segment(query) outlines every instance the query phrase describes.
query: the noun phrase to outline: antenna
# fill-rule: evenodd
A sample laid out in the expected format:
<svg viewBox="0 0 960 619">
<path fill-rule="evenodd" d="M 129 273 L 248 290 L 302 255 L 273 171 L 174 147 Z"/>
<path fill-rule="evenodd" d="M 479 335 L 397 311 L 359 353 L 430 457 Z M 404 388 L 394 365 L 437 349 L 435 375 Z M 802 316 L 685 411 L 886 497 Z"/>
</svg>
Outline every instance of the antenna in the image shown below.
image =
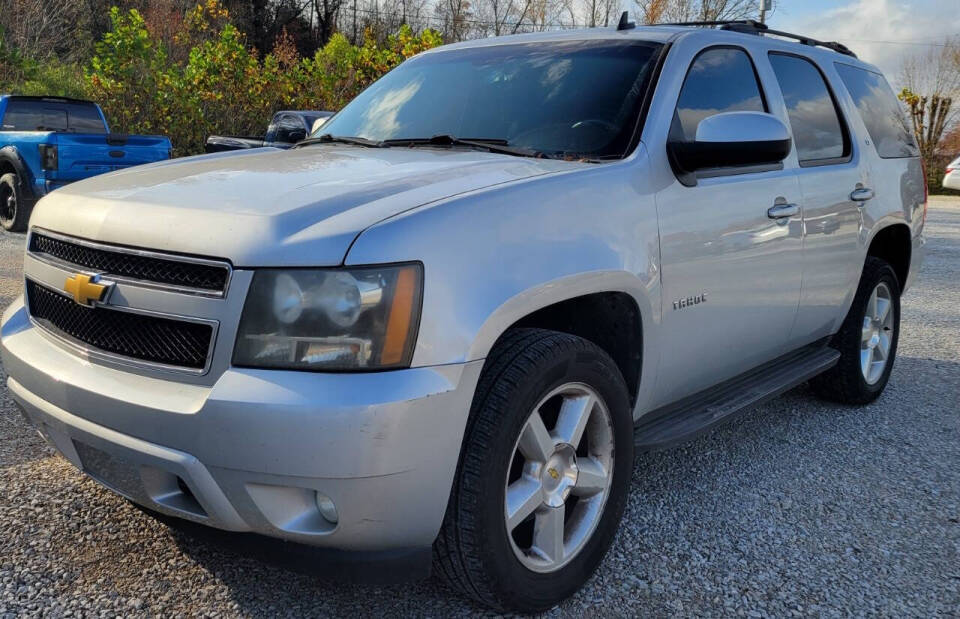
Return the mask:
<svg viewBox="0 0 960 619">
<path fill-rule="evenodd" d="M 623 11 L 616 29 L 618 31 L 627 30 L 632 29 L 636 27 L 635 23 L 629 21 L 628 11 Z"/>
</svg>

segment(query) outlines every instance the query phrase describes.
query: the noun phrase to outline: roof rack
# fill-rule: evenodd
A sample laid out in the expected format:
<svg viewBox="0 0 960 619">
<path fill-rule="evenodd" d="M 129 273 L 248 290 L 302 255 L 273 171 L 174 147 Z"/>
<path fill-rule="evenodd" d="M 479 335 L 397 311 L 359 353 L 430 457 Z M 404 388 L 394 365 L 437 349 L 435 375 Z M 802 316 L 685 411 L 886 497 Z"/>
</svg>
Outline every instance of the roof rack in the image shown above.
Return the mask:
<svg viewBox="0 0 960 619">
<path fill-rule="evenodd" d="M 839 53 L 856 58 L 856 54 L 844 45 L 838 42 L 831 42 L 821 41 L 810 37 L 777 30 L 770 29 L 766 24 L 753 20 L 726 20 L 722 21 L 700 21 L 665 23 L 654 25 L 663 26 L 720 27 L 718 29 L 756 35 L 771 35 L 795 40 L 804 45 L 827 48 Z"/>
</svg>

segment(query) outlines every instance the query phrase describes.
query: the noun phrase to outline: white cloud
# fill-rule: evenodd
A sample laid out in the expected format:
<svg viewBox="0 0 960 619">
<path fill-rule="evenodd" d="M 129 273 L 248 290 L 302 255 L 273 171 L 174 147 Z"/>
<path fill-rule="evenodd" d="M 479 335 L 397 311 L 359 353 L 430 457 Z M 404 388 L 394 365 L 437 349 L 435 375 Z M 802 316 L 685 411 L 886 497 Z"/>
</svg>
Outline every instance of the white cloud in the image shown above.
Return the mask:
<svg viewBox="0 0 960 619">
<path fill-rule="evenodd" d="M 892 44 L 891 42 L 941 43 L 946 36 L 960 34 L 960 11 L 956 0 L 917 0 L 910 2 L 891 0 L 854 0 L 812 16 L 790 16 L 790 6 L 786 0 L 778 9 L 772 24 L 774 28 L 806 35 L 823 40 L 838 41 L 847 45 L 862 59 L 878 66 L 893 85 L 897 86 L 901 62 L 904 57 L 930 50 L 928 45 Z"/>
</svg>

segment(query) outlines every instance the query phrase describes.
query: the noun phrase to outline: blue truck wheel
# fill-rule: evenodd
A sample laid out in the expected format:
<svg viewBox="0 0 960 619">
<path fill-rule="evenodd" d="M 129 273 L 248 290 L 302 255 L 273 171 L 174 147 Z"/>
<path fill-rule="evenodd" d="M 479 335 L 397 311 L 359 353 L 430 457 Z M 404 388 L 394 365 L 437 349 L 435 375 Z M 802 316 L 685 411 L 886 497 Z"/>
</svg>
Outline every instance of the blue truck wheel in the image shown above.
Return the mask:
<svg viewBox="0 0 960 619">
<path fill-rule="evenodd" d="M 23 198 L 19 179 L 15 173 L 7 173 L 0 177 L 0 224 L 5 230 L 13 232 L 21 232 L 27 229 L 31 208 Z"/>
</svg>

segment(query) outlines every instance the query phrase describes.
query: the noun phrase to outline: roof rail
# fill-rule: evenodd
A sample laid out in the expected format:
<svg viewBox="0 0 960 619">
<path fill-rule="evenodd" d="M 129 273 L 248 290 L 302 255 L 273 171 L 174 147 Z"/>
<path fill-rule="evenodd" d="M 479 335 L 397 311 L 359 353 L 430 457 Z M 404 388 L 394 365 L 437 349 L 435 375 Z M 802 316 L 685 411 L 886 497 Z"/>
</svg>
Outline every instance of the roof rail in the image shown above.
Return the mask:
<svg viewBox="0 0 960 619">
<path fill-rule="evenodd" d="M 838 42 L 826 42 L 805 36 L 777 30 L 770 29 L 766 24 L 753 20 L 723 20 L 721 21 L 700 21 L 665 23 L 657 25 L 701 27 L 718 27 L 722 30 L 758 35 L 770 35 L 795 40 L 804 45 L 827 48 L 839 53 L 856 58 L 856 54 L 844 45 Z"/>
</svg>

